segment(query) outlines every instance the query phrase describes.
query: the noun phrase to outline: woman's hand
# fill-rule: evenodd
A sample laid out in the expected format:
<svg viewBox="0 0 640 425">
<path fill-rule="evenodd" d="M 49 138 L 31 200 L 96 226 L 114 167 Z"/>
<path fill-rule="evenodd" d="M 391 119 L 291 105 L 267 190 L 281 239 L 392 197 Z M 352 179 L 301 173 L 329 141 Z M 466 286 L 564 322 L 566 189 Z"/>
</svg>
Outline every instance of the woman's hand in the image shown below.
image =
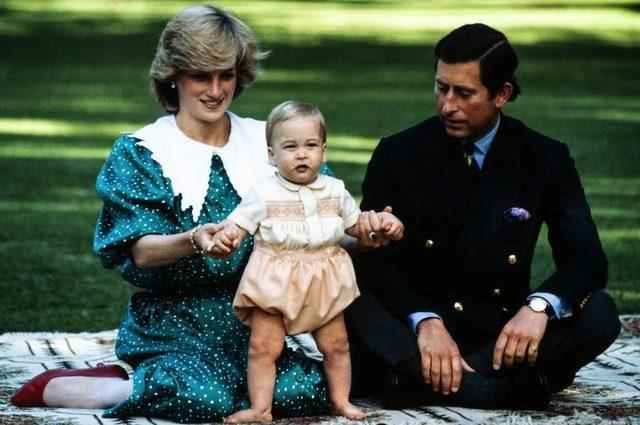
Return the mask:
<svg viewBox="0 0 640 425">
<path fill-rule="evenodd" d="M 197 228 L 193 235 L 193 239 L 195 244 L 195 248 L 199 248 L 202 252 L 202 255 L 207 255 L 216 256 L 211 254 L 214 246 L 216 242 L 217 236 L 224 228 L 224 221 L 219 223 L 207 223 Z"/>
<path fill-rule="evenodd" d="M 197 252 L 203 251 L 205 255 L 209 255 L 207 251 L 212 243 L 213 237 L 222 227 L 221 223 L 216 224 L 210 223 L 188 231 L 176 234 L 165 235 L 155 234 L 148 234 L 141 237 L 132 245 L 131 252 L 132 258 L 138 268 L 150 268 L 173 264 L 181 258 L 193 255 Z"/>
<path fill-rule="evenodd" d="M 247 232 L 231 221 L 226 220 L 216 225 L 216 232 L 212 235 L 211 240 L 207 241 L 207 245 L 202 247 L 205 251 L 205 255 L 209 255 L 218 258 L 224 258 L 230 255 L 239 246 L 242 239 L 246 236 Z"/>
</svg>

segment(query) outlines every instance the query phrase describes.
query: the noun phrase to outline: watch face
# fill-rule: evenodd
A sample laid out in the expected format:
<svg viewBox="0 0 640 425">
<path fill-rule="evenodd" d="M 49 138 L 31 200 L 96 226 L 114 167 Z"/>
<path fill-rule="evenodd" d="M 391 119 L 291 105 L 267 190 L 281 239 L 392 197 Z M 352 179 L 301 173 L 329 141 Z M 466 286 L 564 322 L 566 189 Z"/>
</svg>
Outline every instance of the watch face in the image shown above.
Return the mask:
<svg viewBox="0 0 640 425">
<path fill-rule="evenodd" d="M 532 298 L 529 302 L 529 306 L 533 311 L 538 312 L 544 312 L 547 306 L 547 302 L 544 300 L 540 298 Z"/>
</svg>

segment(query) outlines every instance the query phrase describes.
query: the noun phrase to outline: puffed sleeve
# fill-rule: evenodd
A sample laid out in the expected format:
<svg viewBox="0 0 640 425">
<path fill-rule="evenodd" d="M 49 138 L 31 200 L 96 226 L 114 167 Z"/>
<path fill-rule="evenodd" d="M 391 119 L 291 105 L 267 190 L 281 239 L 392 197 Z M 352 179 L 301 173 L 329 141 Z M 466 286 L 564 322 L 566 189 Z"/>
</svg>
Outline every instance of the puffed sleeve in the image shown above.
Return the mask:
<svg viewBox="0 0 640 425">
<path fill-rule="evenodd" d="M 104 203 L 99 215 L 94 240 L 94 248 L 104 267 L 111 268 L 122 265 L 129 258 L 131 244 L 144 234 L 171 234 L 181 231 L 172 210 L 173 196 L 169 181 L 163 177 L 159 164 L 152 160 L 149 151 L 136 144 L 137 139 L 123 134 L 114 144 L 111 152 L 99 173 L 96 183 L 96 191 Z"/>
<path fill-rule="evenodd" d="M 266 205 L 259 195 L 256 189 L 252 188 L 242 200 L 240 204 L 227 218 L 251 234 L 255 234 L 259 224 L 266 216 Z"/>
<path fill-rule="evenodd" d="M 139 238 L 148 234 L 174 234 L 186 231 L 194 226 L 190 210 L 181 212 L 180 197 L 175 197 L 169 180 L 163 176 L 161 166 L 151 158 L 151 152 L 137 144 L 137 139 L 125 135 L 116 140 L 112 150 L 98 176 L 96 186 L 99 195 L 104 204 L 99 214 L 94 240 L 94 250 L 106 268 L 118 268 L 123 278 L 135 286 L 160 291 L 178 291 L 192 287 L 234 285 L 245 265 L 253 245 L 253 238 L 245 238 L 236 252 L 225 260 L 195 255 L 184 257 L 169 265 L 147 268 L 138 268 L 131 255 L 131 246 Z"/>
</svg>

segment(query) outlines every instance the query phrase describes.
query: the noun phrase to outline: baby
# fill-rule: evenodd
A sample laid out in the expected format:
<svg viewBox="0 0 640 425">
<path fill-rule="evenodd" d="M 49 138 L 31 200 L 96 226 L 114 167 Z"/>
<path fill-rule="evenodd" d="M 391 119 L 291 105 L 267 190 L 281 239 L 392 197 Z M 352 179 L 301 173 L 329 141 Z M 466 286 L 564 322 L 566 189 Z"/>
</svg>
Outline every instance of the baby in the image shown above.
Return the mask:
<svg viewBox="0 0 640 425">
<path fill-rule="evenodd" d="M 233 304 L 237 317 L 251 327 L 248 363 L 248 383 L 251 408 L 234 413 L 224 420 L 229 423 L 272 421 L 271 408 L 276 371 L 275 362 L 282 352 L 285 336 L 311 331 L 324 357 L 324 365 L 332 405 L 336 413 L 350 419 L 362 419 L 366 416 L 363 411 L 350 403 L 351 369 L 348 340 L 343 315 L 343 310 L 359 296 L 353 266 L 349 255 L 339 244 L 345 233 L 356 238 L 366 238 L 374 235 L 360 235 L 356 224 L 361 213 L 342 181 L 319 173 L 326 152 L 326 128 L 323 116 L 315 105 L 288 101 L 277 106 L 269 115 L 266 128 L 269 157 L 277 169 L 277 173 L 254 187 L 231 214 L 221 230 L 215 236 L 212 251 L 221 256 L 230 254 L 248 233 L 255 234 L 255 246 L 240 282 Z M 388 211 L 376 213 L 383 230 L 374 236 L 388 240 L 399 240 L 403 237 L 404 225 Z"/>
</svg>

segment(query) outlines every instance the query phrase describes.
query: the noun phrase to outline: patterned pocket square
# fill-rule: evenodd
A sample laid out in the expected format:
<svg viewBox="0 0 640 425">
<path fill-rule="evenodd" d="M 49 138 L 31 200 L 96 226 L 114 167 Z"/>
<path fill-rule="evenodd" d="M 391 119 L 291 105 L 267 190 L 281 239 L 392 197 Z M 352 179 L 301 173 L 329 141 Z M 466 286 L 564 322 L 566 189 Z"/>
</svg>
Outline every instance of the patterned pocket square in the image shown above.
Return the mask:
<svg viewBox="0 0 640 425">
<path fill-rule="evenodd" d="M 504 211 L 504 218 L 507 222 L 511 223 L 520 222 L 524 222 L 530 219 L 531 215 L 526 209 L 517 207 L 513 207 Z"/>
</svg>

